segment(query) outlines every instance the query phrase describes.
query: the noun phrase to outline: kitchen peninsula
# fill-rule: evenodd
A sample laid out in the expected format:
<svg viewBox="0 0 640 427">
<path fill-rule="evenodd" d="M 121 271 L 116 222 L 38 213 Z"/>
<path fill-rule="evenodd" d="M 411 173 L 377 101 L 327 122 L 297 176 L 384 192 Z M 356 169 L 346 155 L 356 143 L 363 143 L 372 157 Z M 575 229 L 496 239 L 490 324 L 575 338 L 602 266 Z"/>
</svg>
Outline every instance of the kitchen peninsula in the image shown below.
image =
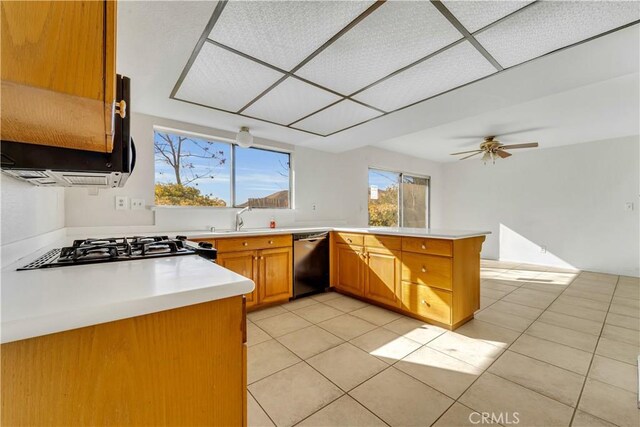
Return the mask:
<svg viewBox="0 0 640 427">
<path fill-rule="evenodd" d="M 390 227 L 353 228 L 347 227 L 329 228 L 311 228 L 248 230 L 239 232 L 205 233 L 194 232 L 188 235 L 190 239 L 207 242 L 217 247 L 221 264 L 242 275 L 252 278 L 257 284 L 253 293 L 247 296 L 247 303 L 252 309 L 288 300 L 291 295 L 291 232 L 331 231 L 330 284 L 334 290 L 401 313 L 453 330 L 471 319 L 480 306 L 480 250 L 488 232 L 482 231 L 429 229 Z M 255 251 L 266 251 L 283 255 L 280 260 L 264 266 L 264 257 Z"/>
<path fill-rule="evenodd" d="M 226 232 L 165 232 L 161 234 L 185 234 L 189 240 L 211 243 L 218 251 L 218 265 L 198 256 L 175 256 L 110 263 L 15 271 L 43 254 L 42 250 L 2 269 L 2 419 L 9 424 L 103 425 L 173 424 L 189 420 L 189 424 L 202 424 L 216 419 L 215 425 L 246 425 L 246 305 L 253 309 L 288 301 L 292 294 L 292 235 L 297 232 L 322 231 L 330 232 L 330 284 L 337 291 L 452 330 L 472 318 L 479 305 L 480 249 L 487 232 L 398 228 L 335 228 L 317 227 Z M 78 411 L 70 407 L 82 398 L 86 411 Z M 42 379 L 55 386 L 55 390 L 41 388 Z"/>
</svg>

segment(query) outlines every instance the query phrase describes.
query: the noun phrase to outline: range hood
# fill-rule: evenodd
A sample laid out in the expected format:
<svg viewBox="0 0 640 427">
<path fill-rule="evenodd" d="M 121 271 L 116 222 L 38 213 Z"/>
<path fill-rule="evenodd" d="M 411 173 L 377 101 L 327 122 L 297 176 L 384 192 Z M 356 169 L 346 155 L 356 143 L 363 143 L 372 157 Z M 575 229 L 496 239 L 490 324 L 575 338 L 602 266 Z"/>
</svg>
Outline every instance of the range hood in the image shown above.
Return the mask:
<svg viewBox="0 0 640 427">
<path fill-rule="evenodd" d="M 114 144 L 112 153 L 104 153 L 1 140 L 0 165 L 3 173 L 23 181 L 39 186 L 62 187 L 111 188 L 123 187 L 135 166 L 135 146 L 130 136 L 130 114 L 122 118 L 116 113 L 114 128 Z M 124 99 L 130 108 L 130 81 L 128 77 L 117 76 L 116 90 L 118 99 Z"/>
</svg>

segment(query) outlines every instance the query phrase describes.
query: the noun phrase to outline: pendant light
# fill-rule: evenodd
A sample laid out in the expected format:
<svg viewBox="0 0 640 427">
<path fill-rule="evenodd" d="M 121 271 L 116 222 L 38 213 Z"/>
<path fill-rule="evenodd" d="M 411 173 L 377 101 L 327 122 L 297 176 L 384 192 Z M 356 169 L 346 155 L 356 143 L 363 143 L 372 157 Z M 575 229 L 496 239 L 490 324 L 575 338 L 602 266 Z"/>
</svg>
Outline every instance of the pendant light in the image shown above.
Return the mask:
<svg viewBox="0 0 640 427">
<path fill-rule="evenodd" d="M 247 148 L 251 146 L 253 142 L 253 137 L 249 130 L 249 128 L 243 126 L 237 134 L 236 137 L 236 141 L 237 145 L 243 148 Z"/>
</svg>

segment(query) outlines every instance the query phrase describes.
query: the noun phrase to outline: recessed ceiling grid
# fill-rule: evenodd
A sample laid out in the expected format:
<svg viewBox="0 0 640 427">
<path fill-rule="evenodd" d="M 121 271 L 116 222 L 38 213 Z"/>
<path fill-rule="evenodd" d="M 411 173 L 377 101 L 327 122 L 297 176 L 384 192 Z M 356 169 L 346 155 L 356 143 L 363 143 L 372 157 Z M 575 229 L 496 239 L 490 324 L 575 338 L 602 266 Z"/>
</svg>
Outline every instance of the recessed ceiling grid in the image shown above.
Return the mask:
<svg viewBox="0 0 640 427">
<path fill-rule="evenodd" d="M 639 23 L 640 7 L 637 3 L 516 1 L 465 2 L 450 0 L 326 2 L 322 1 L 278 2 L 220 1 L 171 93 L 169 98 L 326 137 L 414 105 L 535 59 Z"/>
</svg>

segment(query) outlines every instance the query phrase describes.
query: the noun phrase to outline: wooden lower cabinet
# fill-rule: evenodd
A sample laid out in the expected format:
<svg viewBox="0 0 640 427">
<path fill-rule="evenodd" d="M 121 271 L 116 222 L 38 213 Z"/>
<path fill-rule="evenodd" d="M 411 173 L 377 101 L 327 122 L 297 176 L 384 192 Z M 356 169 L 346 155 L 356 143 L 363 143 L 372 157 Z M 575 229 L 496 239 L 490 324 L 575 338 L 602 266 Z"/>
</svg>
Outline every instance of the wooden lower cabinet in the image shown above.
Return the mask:
<svg viewBox="0 0 640 427">
<path fill-rule="evenodd" d="M 355 295 L 364 296 L 364 284 L 365 280 L 363 248 L 359 247 L 342 244 L 337 244 L 335 251 L 335 261 L 337 265 L 337 277 L 335 287 Z"/>
<path fill-rule="evenodd" d="M 400 259 L 401 255 L 400 251 L 395 251 L 367 247 L 365 252 L 367 263 L 365 269 L 365 297 L 366 297 L 381 303 L 393 306 L 399 306 L 399 300 L 398 296 L 401 277 L 401 263 Z"/>
<path fill-rule="evenodd" d="M 425 318 L 433 320 L 440 323 L 447 324 L 451 324 L 452 298 L 451 293 L 424 285 L 402 282 L 401 296 L 402 308 L 410 312 Z"/>
<path fill-rule="evenodd" d="M 261 304 L 271 303 L 281 301 L 287 301 L 292 295 L 292 248 L 278 248 L 259 251 L 259 270 L 257 286 L 259 294 L 258 302 Z"/>
<path fill-rule="evenodd" d="M 278 235 L 276 236 L 264 236 L 236 238 L 219 238 L 215 240 L 199 239 L 195 241 L 206 241 L 213 244 L 218 250 L 217 263 L 226 268 L 250 279 L 256 284 L 253 293 L 246 295 L 246 306 L 253 309 L 262 305 L 288 301 L 292 295 L 293 276 L 292 265 L 292 235 Z"/>
<path fill-rule="evenodd" d="M 241 296 L 237 296 L 53 334 L 2 344 L 1 373 L 1 419 L 4 426 L 170 426 L 246 426 L 246 357 L 244 339 L 245 315 Z"/>
<path fill-rule="evenodd" d="M 217 263 L 223 267 L 250 279 L 255 282 L 257 282 L 257 272 L 256 259 L 257 255 L 255 251 L 244 251 L 240 252 L 220 253 L 217 258 Z M 258 300 L 257 290 L 257 286 L 251 294 L 246 294 L 246 306 L 251 307 L 257 304 Z"/>
<path fill-rule="evenodd" d="M 479 309 L 480 263 L 480 252 L 484 236 L 453 240 L 390 236 L 362 235 L 351 233 L 336 233 L 332 238 L 332 249 L 331 284 L 335 289 L 366 300 L 442 326 L 454 329 L 472 318 L 475 311 Z M 349 240 L 361 245 L 343 244 Z"/>
</svg>

